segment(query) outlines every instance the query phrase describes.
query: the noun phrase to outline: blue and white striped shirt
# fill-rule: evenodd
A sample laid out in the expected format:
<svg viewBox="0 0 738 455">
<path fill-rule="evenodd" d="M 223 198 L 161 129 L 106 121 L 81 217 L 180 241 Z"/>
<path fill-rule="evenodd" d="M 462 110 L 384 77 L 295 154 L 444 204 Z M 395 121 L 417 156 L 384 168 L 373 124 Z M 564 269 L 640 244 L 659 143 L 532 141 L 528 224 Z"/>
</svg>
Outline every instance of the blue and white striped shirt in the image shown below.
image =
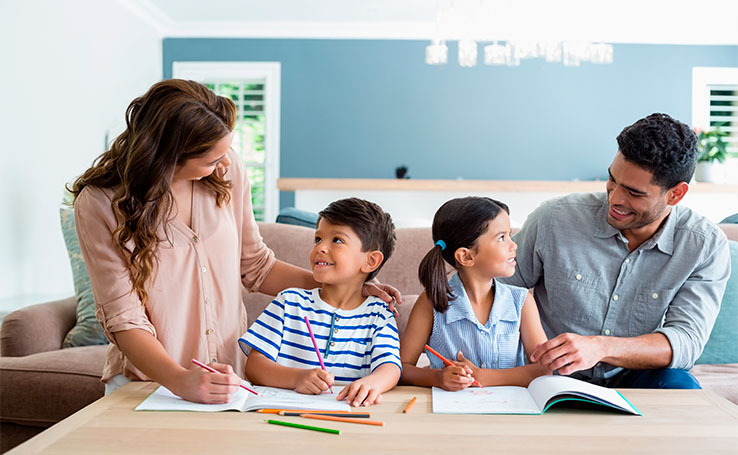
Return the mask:
<svg viewBox="0 0 738 455">
<path fill-rule="evenodd" d="M 358 307 L 352 310 L 337 309 L 321 300 L 318 288 L 311 290 L 291 288 L 281 292 L 269 305 L 239 340 L 239 345 L 246 355 L 254 349 L 281 365 L 296 368 L 310 368 L 321 367 L 303 317 L 308 317 L 327 370 L 334 375 L 337 384 L 346 384 L 369 374 L 384 363 L 393 363 L 401 369 L 399 353 L 399 337 L 395 317 L 387 308 L 385 303 L 376 297 L 369 297 Z"/>
<path fill-rule="evenodd" d="M 525 365 L 523 346 L 520 336 L 520 314 L 528 292 L 526 289 L 501 283 L 495 279 L 495 298 L 487 323 L 483 325 L 479 322 L 472 308 L 462 282 L 457 272 L 448 282 L 456 298 L 449 302 L 449 308 L 442 314 L 433 309 L 433 326 L 428 345 L 448 359 L 457 361 L 457 351 L 462 351 L 464 356 L 479 368 L 500 369 Z M 443 362 L 431 353 L 427 352 L 431 368 L 443 368 Z"/>
</svg>

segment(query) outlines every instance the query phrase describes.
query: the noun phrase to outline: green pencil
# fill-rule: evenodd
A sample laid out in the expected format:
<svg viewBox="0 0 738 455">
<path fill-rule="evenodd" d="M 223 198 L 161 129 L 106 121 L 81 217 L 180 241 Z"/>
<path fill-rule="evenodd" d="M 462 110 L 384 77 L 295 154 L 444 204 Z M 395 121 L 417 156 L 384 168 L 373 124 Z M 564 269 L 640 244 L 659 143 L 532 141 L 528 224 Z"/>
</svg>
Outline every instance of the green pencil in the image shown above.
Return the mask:
<svg viewBox="0 0 738 455">
<path fill-rule="evenodd" d="M 340 430 L 311 426 L 307 425 L 269 419 L 266 423 L 285 426 L 315 431 L 323 432 L 340 435 Z"/>
</svg>

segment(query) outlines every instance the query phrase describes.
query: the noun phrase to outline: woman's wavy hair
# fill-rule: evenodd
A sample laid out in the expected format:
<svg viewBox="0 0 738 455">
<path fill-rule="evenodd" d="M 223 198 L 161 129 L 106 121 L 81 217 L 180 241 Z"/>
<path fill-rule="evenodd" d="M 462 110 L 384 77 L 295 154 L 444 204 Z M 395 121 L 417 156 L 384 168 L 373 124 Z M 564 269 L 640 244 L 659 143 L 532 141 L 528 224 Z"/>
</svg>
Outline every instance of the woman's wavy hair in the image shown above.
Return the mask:
<svg viewBox="0 0 738 455">
<path fill-rule="evenodd" d="M 144 306 L 148 303 L 146 283 L 154 273 L 159 242 L 167 240 L 168 235 L 164 227 L 173 215 L 174 200 L 170 187 L 175 171 L 188 160 L 203 155 L 234 129 L 236 118 L 236 106 L 232 100 L 216 95 L 202 84 L 192 81 L 173 79 L 154 84 L 144 95 L 133 100 L 126 110 L 126 129 L 114 141 L 110 149 L 98 157 L 90 168 L 75 181 L 69 191 L 77 198 L 87 185 L 114 189 L 111 206 L 118 223 L 112 235 L 113 241 L 127 259 L 133 288 Z M 229 203 L 231 183 L 216 171 L 200 181 L 215 193 L 215 203 L 219 206 Z"/>
<path fill-rule="evenodd" d="M 503 211 L 509 214 L 509 207 L 502 202 L 486 197 L 479 197 L 472 196 L 449 200 L 440 207 L 434 217 L 432 227 L 432 237 L 435 244 L 420 262 L 418 275 L 428 297 L 436 311 L 443 313 L 448 309 L 450 300 L 456 298 L 448 283 L 445 262 L 458 269 L 454 253 L 460 248 L 467 248 L 471 249 L 476 247 L 478 238 L 486 232 L 489 222 L 493 220 Z M 445 246 L 441 246 L 438 241 L 444 242 Z"/>
</svg>

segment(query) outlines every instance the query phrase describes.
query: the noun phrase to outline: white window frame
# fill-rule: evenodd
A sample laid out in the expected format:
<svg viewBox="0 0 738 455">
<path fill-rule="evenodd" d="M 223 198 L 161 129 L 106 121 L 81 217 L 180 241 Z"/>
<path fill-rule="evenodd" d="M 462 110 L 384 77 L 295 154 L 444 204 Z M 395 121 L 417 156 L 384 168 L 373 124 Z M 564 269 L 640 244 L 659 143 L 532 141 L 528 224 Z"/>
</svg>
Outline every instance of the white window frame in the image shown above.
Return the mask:
<svg viewBox="0 0 738 455">
<path fill-rule="evenodd" d="M 279 208 L 279 194 L 277 183 L 280 173 L 280 123 L 281 63 L 277 62 L 184 62 L 174 61 L 173 66 L 172 77 L 210 83 L 215 82 L 230 82 L 248 79 L 265 79 L 265 97 L 264 112 L 266 124 L 264 142 L 265 152 L 265 165 L 264 186 L 265 195 L 264 220 L 270 222 L 275 222 Z"/>
<path fill-rule="evenodd" d="M 710 128 L 709 118 L 710 114 L 710 86 L 717 85 L 738 85 L 738 67 L 694 67 L 692 71 L 692 127 L 707 130 Z"/>
</svg>

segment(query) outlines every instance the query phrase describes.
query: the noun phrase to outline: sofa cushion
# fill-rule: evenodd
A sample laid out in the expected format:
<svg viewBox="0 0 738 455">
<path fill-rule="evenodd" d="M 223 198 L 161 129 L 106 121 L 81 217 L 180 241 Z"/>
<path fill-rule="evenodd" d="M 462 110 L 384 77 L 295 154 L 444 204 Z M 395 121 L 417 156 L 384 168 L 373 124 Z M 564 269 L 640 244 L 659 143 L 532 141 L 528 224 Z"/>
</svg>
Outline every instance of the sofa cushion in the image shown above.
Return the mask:
<svg viewBox="0 0 738 455">
<path fill-rule="evenodd" d="M 729 241 L 731 263 L 732 269 L 721 304 L 720 310 L 707 343 L 696 364 L 715 364 L 738 363 L 738 242 Z"/>
<path fill-rule="evenodd" d="M 92 345 L 107 344 L 108 341 L 95 315 L 95 304 L 91 285 L 79 244 L 75 225 L 74 212 L 71 207 L 61 206 L 60 211 L 61 227 L 71 265 L 75 292 L 77 299 L 76 324 L 67 334 L 62 344 L 63 348 Z"/>
<path fill-rule="evenodd" d="M 313 229 L 316 227 L 318 216 L 316 213 L 301 210 L 294 207 L 287 207 L 280 210 L 276 218 L 276 223 L 289 224 L 303 226 Z"/>
<path fill-rule="evenodd" d="M 704 390 L 709 390 L 728 400 L 737 405 L 738 405 L 738 363 L 732 364 L 712 364 L 696 365 L 690 372 L 697 378 Z"/>
<path fill-rule="evenodd" d="M 46 352 L 20 357 L 0 357 L 0 420 L 34 426 L 49 426 L 65 418 L 103 396 L 104 388 L 101 377 L 107 346 L 86 346 Z"/>
</svg>

